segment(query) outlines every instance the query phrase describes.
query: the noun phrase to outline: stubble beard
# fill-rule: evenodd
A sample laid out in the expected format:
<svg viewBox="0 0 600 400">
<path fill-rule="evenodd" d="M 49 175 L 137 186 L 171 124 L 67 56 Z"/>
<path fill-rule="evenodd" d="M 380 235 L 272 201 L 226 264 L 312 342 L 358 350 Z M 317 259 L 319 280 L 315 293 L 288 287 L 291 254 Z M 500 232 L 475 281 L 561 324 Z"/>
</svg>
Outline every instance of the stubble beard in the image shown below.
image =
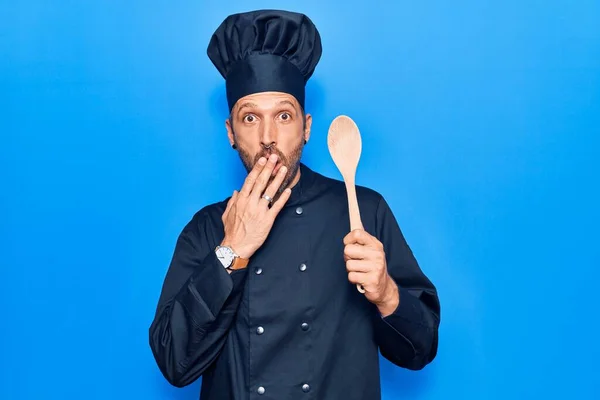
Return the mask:
<svg viewBox="0 0 600 400">
<path fill-rule="evenodd" d="M 304 141 L 302 140 L 297 147 L 295 147 L 287 156 L 274 146 L 268 150 L 264 150 L 258 153 L 253 157 L 244 149 L 238 145 L 237 147 L 238 153 L 243 164 L 248 173 L 253 169 L 255 165 L 261 157 L 267 158 L 272 154 L 276 154 L 278 157 L 278 162 L 282 163 L 282 166 L 286 166 L 287 170 L 286 174 L 282 183 L 277 190 L 273 202 L 277 201 L 282 192 L 291 184 L 295 177 L 300 166 L 300 161 L 304 146 Z M 268 188 L 274 179 L 275 177 L 271 176 L 266 187 Z"/>
</svg>

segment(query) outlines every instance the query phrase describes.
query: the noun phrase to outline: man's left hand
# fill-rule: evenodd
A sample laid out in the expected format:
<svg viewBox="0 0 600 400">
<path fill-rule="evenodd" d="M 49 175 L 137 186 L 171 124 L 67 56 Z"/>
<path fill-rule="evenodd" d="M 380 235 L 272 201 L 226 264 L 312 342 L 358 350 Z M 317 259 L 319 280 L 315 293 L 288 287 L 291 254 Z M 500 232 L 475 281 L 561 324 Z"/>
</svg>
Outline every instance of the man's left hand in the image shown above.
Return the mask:
<svg viewBox="0 0 600 400">
<path fill-rule="evenodd" d="M 351 283 L 362 285 L 365 290 L 365 297 L 379 308 L 380 313 L 384 317 L 393 313 L 399 304 L 399 295 L 398 288 L 395 282 L 387 272 L 387 266 L 384 248 L 381 242 L 376 238 L 364 230 L 358 228 L 345 236 L 343 241 L 345 246 L 344 251 L 344 259 L 346 263 L 346 268 L 348 272 L 348 279 Z"/>
</svg>

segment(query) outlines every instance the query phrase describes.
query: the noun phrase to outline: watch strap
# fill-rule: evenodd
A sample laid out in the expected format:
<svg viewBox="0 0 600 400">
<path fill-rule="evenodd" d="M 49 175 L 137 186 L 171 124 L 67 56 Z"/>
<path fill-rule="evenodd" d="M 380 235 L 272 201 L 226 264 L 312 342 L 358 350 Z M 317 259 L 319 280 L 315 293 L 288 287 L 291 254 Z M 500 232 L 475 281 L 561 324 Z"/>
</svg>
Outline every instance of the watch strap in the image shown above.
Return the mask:
<svg viewBox="0 0 600 400">
<path fill-rule="evenodd" d="M 249 262 L 249 260 L 238 256 L 239 257 L 235 257 L 230 267 L 230 269 L 235 270 L 237 270 L 246 268 Z"/>
<path fill-rule="evenodd" d="M 231 247 L 227 245 L 220 245 L 215 248 L 215 252 L 219 258 L 219 253 L 220 249 L 224 250 L 225 248 L 230 254 L 234 255 L 230 265 L 226 266 L 222 259 L 221 262 L 225 265 L 226 269 L 235 270 L 246 268 L 249 263 L 249 259 L 243 258 L 237 255 L 235 251 Z"/>
</svg>

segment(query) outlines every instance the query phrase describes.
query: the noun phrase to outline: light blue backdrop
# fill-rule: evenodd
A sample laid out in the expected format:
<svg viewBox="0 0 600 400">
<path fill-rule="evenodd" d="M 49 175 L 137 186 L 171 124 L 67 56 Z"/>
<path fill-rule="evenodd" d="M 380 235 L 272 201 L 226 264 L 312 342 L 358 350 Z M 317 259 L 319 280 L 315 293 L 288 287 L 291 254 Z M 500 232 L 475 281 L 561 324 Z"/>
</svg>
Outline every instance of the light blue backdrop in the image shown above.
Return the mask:
<svg viewBox="0 0 600 400">
<path fill-rule="evenodd" d="M 147 331 L 178 232 L 199 207 L 227 196 L 241 183 L 243 168 L 226 140 L 224 83 L 205 55 L 210 34 L 227 14 L 252 8 L 281 7 L 308 13 L 323 36 L 324 55 L 308 88 L 308 111 L 314 114 L 313 135 L 303 159 L 308 165 L 325 175 L 340 177 L 326 149 L 326 129 L 337 114 L 348 114 L 356 120 L 363 136 L 363 155 L 356 180 L 385 194 L 423 268 L 439 288 L 443 311 L 438 359 L 422 372 L 403 371 L 382 360 L 384 399 L 600 399 L 598 327 L 599 235 L 600 37 L 600 3 L 590 0 L 510 1 L 338 1 L 107 1 L 61 2 L 31 1 L 3 2 L 0 8 L 0 201 L 1 399 L 197 399 L 199 381 L 186 389 L 171 388 L 158 372 L 147 344 Z"/>
</svg>

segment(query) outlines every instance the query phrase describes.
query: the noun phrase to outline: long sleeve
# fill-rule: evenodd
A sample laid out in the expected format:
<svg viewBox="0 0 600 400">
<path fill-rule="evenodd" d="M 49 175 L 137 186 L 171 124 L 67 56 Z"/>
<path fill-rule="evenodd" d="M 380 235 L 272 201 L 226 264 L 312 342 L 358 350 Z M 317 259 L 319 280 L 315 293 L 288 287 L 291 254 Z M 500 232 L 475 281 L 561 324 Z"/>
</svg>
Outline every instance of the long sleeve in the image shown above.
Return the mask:
<svg viewBox="0 0 600 400">
<path fill-rule="evenodd" d="M 231 275 L 225 270 L 217 258 L 209 239 L 218 240 L 216 233 L 211 231 L 210 224 L 202 213 L 198 213 L 183 230 L 178 239 L 171 262 L 164 281 L 155 316 L 149 330 L 149 343 L 156 361 L 162 373 L 171 384 L 178 387 L 186 386 L 200 377 L 218 356 L 224 344 L 233 321 L 240 301 L 247 270 L 234 271 Z"/>
<path fill-rule="evenodd" d="M 405 239 L 397 222 L 390 208 L 385 199 L 381 198 L 377 212 L 377 237 L 383 244 L 386 255 L 388 271 L 398 286 L 400 301 L 398 307 L 392 314 L 385 317 L 378 316 L 375 320 L 375 326 L 376 338 L 382 354 L 386 359 L 399 366 L 414 370 L 422 369 L 434 359 L 437 353 L 438 345 L 438 330 L 440 322 L 440 304 L 436 288 L 422 271 Z"/>
</svg>

